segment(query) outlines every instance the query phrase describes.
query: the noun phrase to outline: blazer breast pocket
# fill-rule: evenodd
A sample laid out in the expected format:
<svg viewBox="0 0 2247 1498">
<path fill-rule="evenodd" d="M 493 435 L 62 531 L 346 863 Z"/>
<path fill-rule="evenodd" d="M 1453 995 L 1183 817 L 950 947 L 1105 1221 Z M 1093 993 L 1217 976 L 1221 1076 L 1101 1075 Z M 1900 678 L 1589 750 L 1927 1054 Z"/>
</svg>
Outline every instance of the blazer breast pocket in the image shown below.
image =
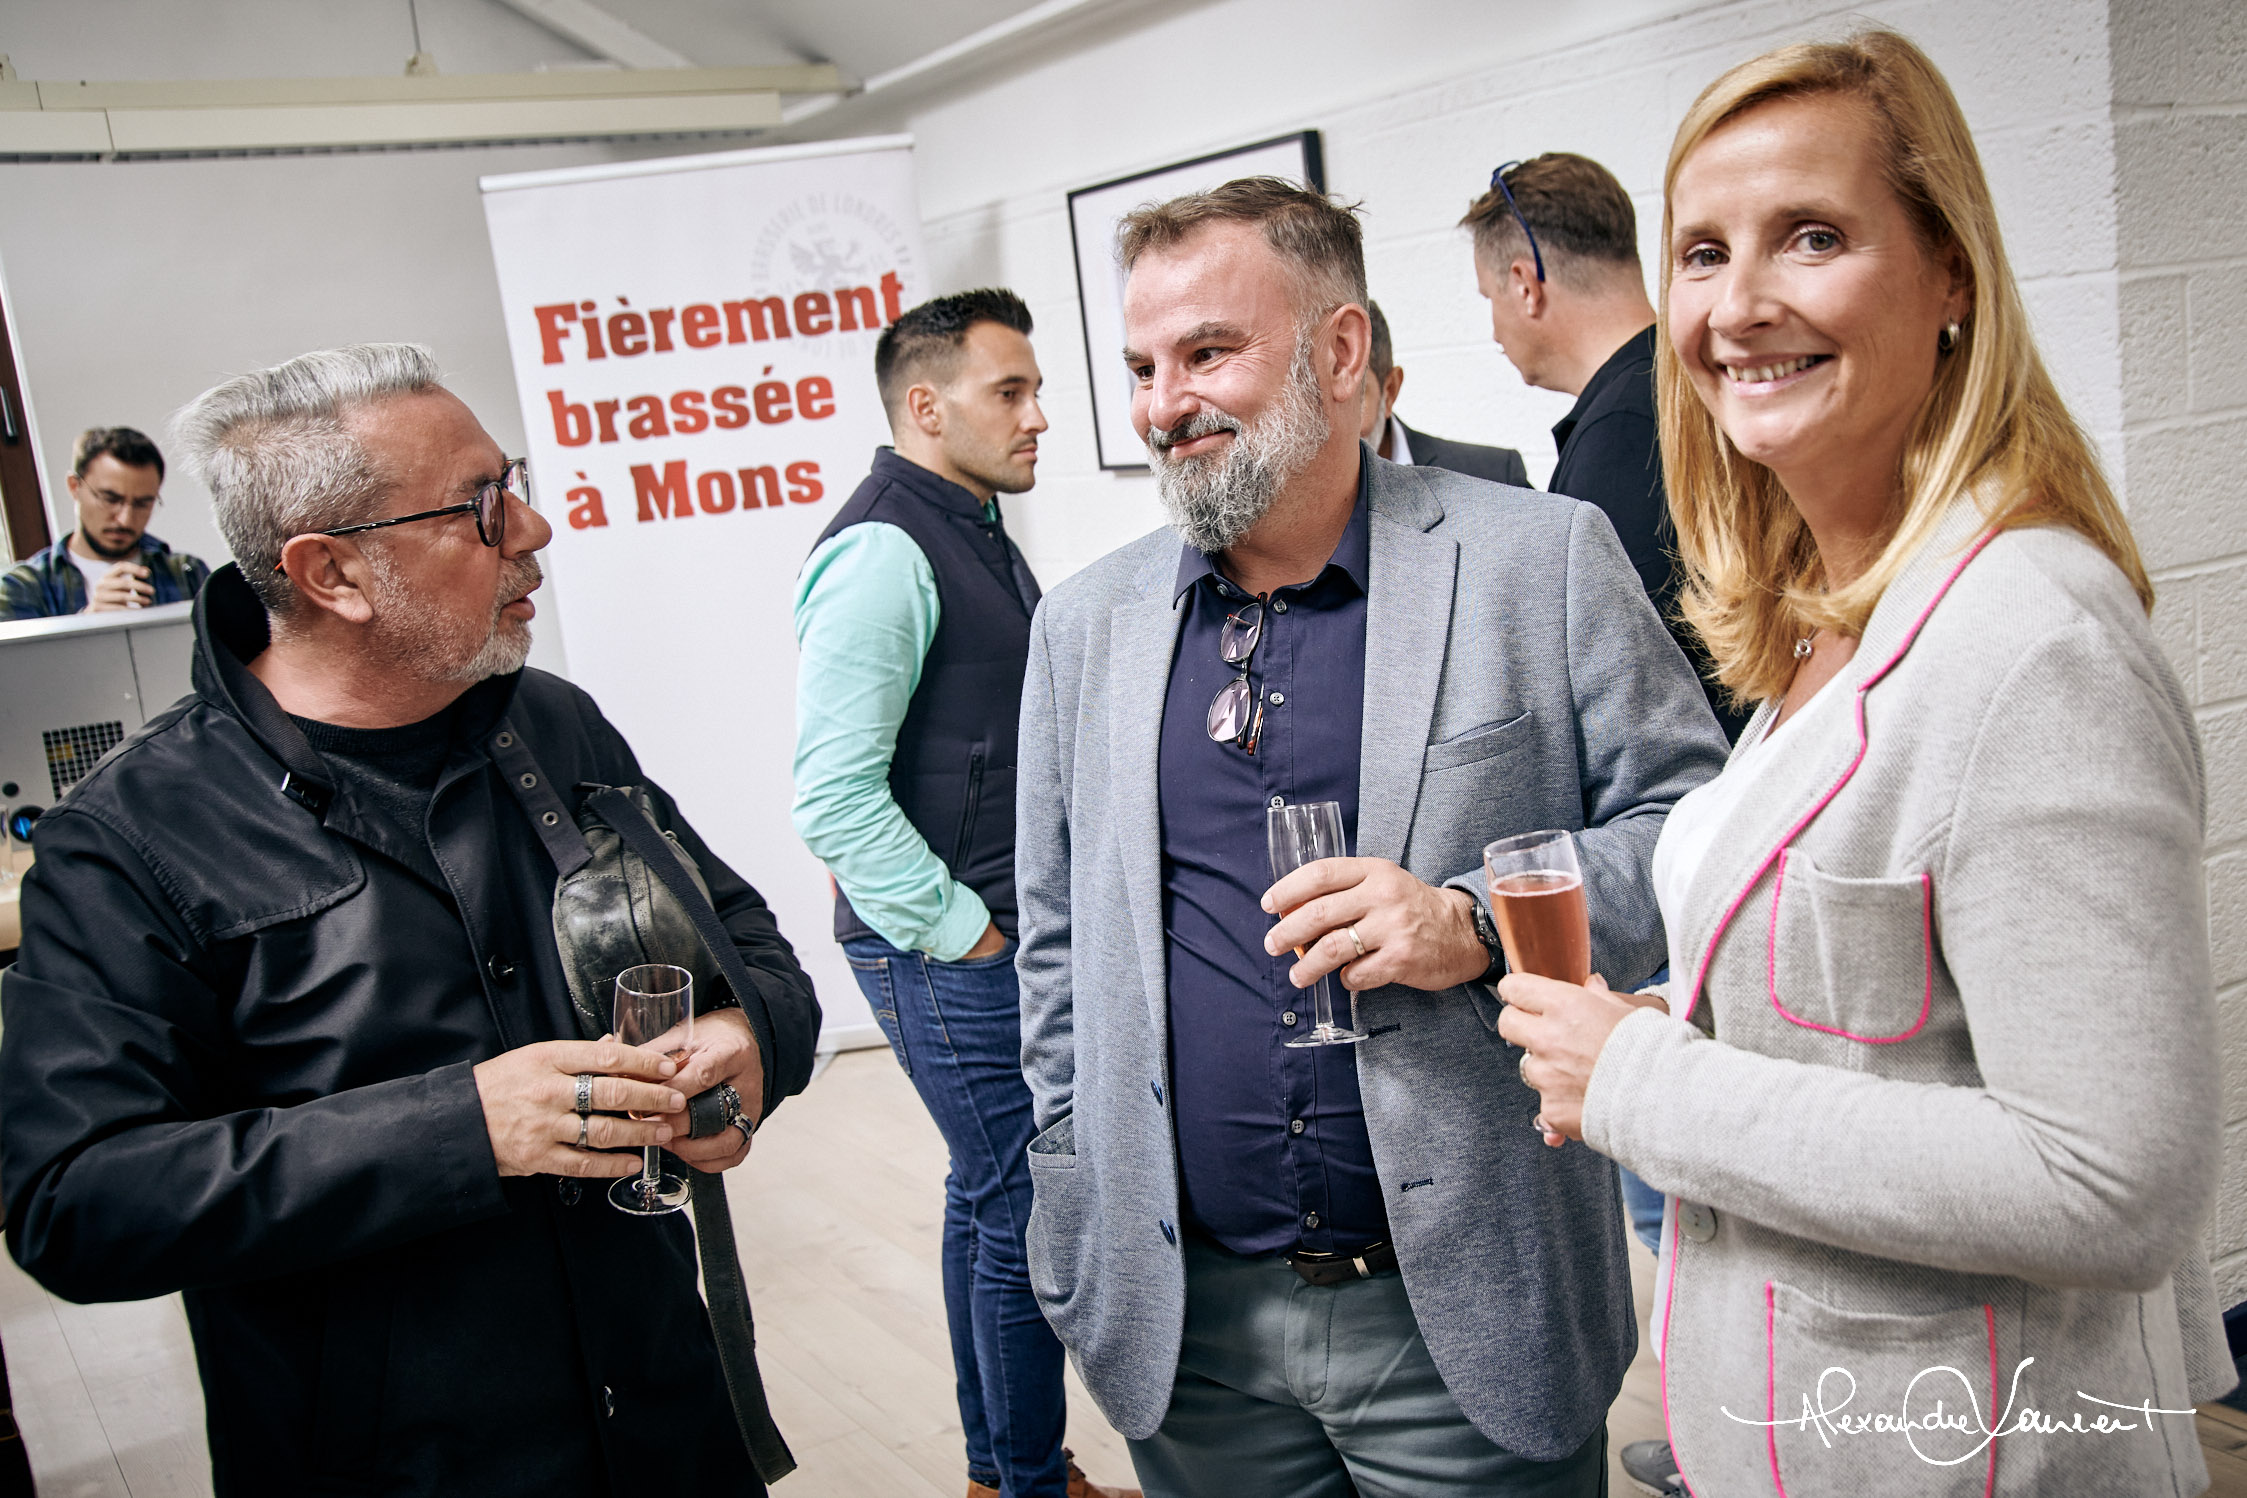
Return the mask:
<svg viewBox="0 0 2247 1498">
<path fill-rule="evenodd" d="M 1922 1031 L 1931 1012 L 1934 989 L 1934 943 L 1931 876 L 1923 873 L 1897 877 L 1851 878 L 1824 873 L 1799 849 L 1789 848 L 1782 857 L 1773 897 L 1768 962 L 1769 997 L 1784 1019 L 1864 1045 L 1889 1044 L 1911 1039 Z"/>
<path fill-rule="evenodd" d="M 1523 747 L 1529 742 L 1532 713 L 1524 712 L 1503 722 L 1478 726 L 1440 742 L 1430 743 L 1424 751 L 1423 774 L 1432 774 L 1477 764 Z"/>
</svg>

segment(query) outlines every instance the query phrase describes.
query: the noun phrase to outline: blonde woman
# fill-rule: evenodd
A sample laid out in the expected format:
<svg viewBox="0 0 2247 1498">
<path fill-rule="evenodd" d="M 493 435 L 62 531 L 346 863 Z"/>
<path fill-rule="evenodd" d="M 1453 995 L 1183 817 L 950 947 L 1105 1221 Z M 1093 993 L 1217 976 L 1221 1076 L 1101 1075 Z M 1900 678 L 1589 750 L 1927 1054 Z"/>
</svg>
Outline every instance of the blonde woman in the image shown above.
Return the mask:
<svg viewBox="0 0 2247 1498">
<path fill-rule="evenodd" d="M 1673 1462 L 1693 1494 L 2192 1494 L 2207 1484 L 2190 1410 L 2233 1384 L 2201 1241 L 2220 1166 L 2219 1074 L 2201 865 L 2203 769 L 2189 710 L 2147 626 L 2151 590 L 2123 517 L 2036 354 L 1968 126 L 1939 72 L 1902 37 L 1874 31 L 1842 43 L 1790 47 L 1745 63 L 1709 86 L 1682 123 L 1667 167 L 1660 382 L 1665 468 L 1689 585 L 1683 602 L 1734 694 L 1760 705 L 1724 774 L 1678 803 L 1653 860 L 1671 951 L 1670 1016 L 1593 989 L 1510 975 L 1502 1033 L 1522 1046 L 1547 1129 L 1587 1142 L 1670 1194 L 1655 1317 Z"/>
</svg>

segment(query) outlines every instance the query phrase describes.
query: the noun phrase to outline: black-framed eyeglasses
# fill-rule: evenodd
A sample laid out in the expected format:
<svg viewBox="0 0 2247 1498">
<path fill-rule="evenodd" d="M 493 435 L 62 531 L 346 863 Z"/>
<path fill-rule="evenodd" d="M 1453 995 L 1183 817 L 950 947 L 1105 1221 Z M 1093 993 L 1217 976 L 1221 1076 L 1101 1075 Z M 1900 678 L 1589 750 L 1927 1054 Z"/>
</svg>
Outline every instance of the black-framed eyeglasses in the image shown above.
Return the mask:
<svg viewBox="0 0 2247 1498">
<path fill-rule="evenodd" d="M 1518 206 L 1505 180 L 1505 173 L 1523 164 L 1518 160 L 1504 163 L 1492 172 L 1490 188 L 1500 193 L 1522 229 L 1531 248 L 1538 281 L 1542 284 L 1547 278 L 1536 236 Z"/>
<path fill-rule="evenodd" d="M 1250 664 L 1261 637 L 1265 598 L 1261 596 L 1228 615 L 1220 633 L 1220 656 L 1226 664 L 1238 667 L 1239 674 L 1219 689 L 1209 706 L 1205 726 L 1209 738 L 1220 743 L 1233 743 L 1253 757 L 1260 735 L 1263 712 L 1262 695 L 1254 691 L 1249 682 Z"/>
<path fill-rule="evenodd" d="M 516 499 L 528 506 L 533 502 L 526 457 L 508 460 L 500 477 L 485 482 L 470 501 L 398 517 L 305 533 L 328 537 L 339 537 L 428 519 L 473 512 L 480 540 L 487 547 L 498 547 L 504 541 L 508 498 Z M 273 571 L 279 573 L 285 570 L 277 560 Z"/>
</svg>

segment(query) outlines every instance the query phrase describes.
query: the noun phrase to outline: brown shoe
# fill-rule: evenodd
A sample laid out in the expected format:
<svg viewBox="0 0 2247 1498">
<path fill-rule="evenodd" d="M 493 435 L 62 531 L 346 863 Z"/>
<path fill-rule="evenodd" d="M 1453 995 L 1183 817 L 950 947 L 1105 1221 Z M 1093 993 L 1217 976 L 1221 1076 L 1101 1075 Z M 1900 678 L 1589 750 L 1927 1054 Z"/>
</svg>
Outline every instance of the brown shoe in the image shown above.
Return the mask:
<svg viewBox="0 0 2247 1498">
<path fill-rule="evenodd" d="M 997 1488 L 981 1484 L 970 1479 L 967 1489 L 967 1498 L 1000 1498 L 1000 1494 Z"/>
<path fill-rule="evenodd" d="M 1064 1452 L 1067 1463 L 1067 1498 L 1142 1498 L 1141 1489 L 1112 1487 L 1093 1483 L 1075 1461 L 1072 1453 Z"/>
</svg>

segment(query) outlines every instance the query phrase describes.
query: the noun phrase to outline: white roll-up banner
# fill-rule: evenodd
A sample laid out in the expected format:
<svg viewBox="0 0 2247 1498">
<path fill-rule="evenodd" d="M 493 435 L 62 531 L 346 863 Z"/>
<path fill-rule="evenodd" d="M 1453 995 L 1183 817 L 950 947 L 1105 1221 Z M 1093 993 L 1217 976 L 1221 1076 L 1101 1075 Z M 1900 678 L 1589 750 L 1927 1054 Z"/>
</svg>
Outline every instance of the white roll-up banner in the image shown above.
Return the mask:
<svg viewBox="0 0 2247 1498">
<path fill-rule="evenodd" d="M 819 988 L 829 1044 L 872 1041 L 871 1018 L 832 935 L 832 885 L 790 825 L 796 663 L 790 604 L 798 568 L 889 435 L 872 372 L 879 331 L 927 295 L 909 137 L 896 136 L 487 178 L 481 183 L 539 506 L 555 529 L 541 609 L 558 617 L 571 677 L 593 697 L 710 846 L 764 895 Z"/>
</svg>

